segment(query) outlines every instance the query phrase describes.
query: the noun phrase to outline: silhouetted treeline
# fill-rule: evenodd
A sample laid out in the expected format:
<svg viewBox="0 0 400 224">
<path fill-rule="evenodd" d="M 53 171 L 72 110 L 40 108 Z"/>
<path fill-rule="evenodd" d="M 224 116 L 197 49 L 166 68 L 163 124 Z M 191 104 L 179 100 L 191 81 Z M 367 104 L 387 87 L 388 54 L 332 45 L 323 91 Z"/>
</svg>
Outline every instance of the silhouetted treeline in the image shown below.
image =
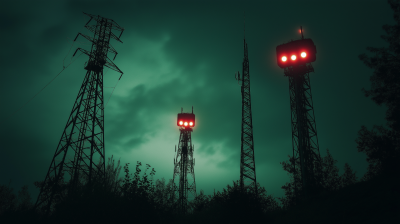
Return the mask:
<svg viewBox="0 0 400 224">
<path fill-rule="evenodd" d="M 108 159 L 105 176 L 96 171 L 91 184 L 83 173 L 78 175 L 77 182 L 65 182 L 62 178 L 58 183 L 60 192 L 54 203 L 48 216 L 44 216 L 42 207 L 34 208 L 26 185 L 15 195 L 10 186 L 0 185 L 0 223 L 170 223 L 331 223 L 396 223 L 400 218 L 400 208 L 398 202 L 400 198 L 399 164 L 400 158 L 400 0 L 387 0 L 394 12 L 395 25 L 384 25 L 383 28 L 387 34 L 381 37 L 390 45 L 386 48 L 366 48 L 375 55 L 360 54 L 359 58 L 375 72 L 371 77 L 371 90 L 363 90 L 365 95 L 379 105 L 385 105 L 387 109 L 386 118 L 387 126 L 375 126 L 370 130 L 362 125 L 356 140 L 358 151 L 366 154 L 368 165 L 366 174 L 358 181 L 355 173 L 347 162 L 344 166 L 344 173 L 339 176 L 339 169 L 336 165 L 336 161 L 327 149 L 327 155 L 320 160 L 321 168 L 315 170 L 318 186 L 315 190 L 311 201 L 303 202 L 301 175 L 299 161 L 295 161 L 290 155 L 289 160 L 281 163 L 283 168 L 291 177 L 290 182 L 282 186 L 286 196 L 276 199 L 267 193 L 264 187 L 257 184 L 259 194 L 255 195 L 255 190 L 247 187 L 243 192 L 239 186 L 239 182 L 235 181 L 220 192 L 210 195 L 205 195 L 202 189 L 189 204 L 188 214 L 182 215 L 177 211 L 175 188 L 171 179 L 167 184 L 165 179 L 153 181 L 154 168 L 147 175 L 150 165 L 146 164 L 146 170 L 141 177 L 140 161 L 136 166 L 136 171 L 133 175 L 129 173 L 129 163 L 124 166 L 125 178 L 118 178 L 121 169 L 119 160 L 116 168 L 112 157 Z M 49 192 L 49 182 L 36 181 L 35 186 Z M 277 201 L 281 202 L 281 207 Z"/>
<path fill-rule="evenodd" d="M 370 131 L 364 125 L 358 133 L 359 137 L 356 139 L 358 151 L 366 153 L 368 164 L 368 171 L 362 180 L 366 180 L 377 175 L 383 175 L 387 174 L 398 175 L 400 171 L 399 161 L 400 157 L 400 64 L 400 2 L 397 0 L 387 0 L 394 13 L 395 25 L 384 25 L 383 28 L 386 34 L 380 37 L 389 44 L 389 47 L 376 48 L 374 47 L 369 47 L 366 49 L 374 55 L 370 57 L 365 53 L 358 56 L 369 68 L 373 69 L 373 74 L 370 78 L 371 84 L 371 89 L 367 90 L 363 89 L 365 96 L 371 98 L 377 105 L 385 105 L 387 108 L 386 115 L 387 127 L 375 125 Z"/>
</svg>

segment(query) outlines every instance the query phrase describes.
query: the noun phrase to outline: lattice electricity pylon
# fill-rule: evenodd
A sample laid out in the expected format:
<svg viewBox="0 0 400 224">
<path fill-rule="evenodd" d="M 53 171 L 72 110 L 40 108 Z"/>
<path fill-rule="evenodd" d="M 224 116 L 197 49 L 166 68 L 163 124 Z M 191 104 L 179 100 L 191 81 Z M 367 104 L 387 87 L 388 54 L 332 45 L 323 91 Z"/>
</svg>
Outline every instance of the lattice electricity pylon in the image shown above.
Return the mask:
<svg viewBox="0 0 400 224">
<path fill-rule="evenodd" d="M 254 189 L 257 196 L 258 194 L 256 178 L 256 173 L 254 153 L 253 129 L 252 120 L 251 102 L 250 85 L 249 64 L 247 43 L 244 38 L 244 52 L 243 67 L 242 72 L 243 76 L 241 80 L 240 76 L 240 72 L 238 72 L 238 76 L 235 78 L 239 81 L 237 82 L 242 81 L 241 85 L 242 107 L 242 118 L 241 141 L 241 149 L 240 172 L 240 186 L 242 191 L 246 189 Z"/>
<path fill-rule="evenodd" d="M 316 60 L 316 48 L 311 39 L 304 39 L 303 34 L 301 39 L 277 46 L 277 56 L 278 66 L 284 69 L 284 74 L 289 77 L 290 106 L 291 110 L 292 142 L 293 147 L 294 169 L 296 171 L 295 167 L 296 161 L 300 160 L 301 168 L 301 184 L 295 182 L 295 191 L 300 184 L 306 198 L 309 198 L 310 194 L 320 186 L 321 176 L 321 163 L 315 118 L 313 106 L 310 82 L 309 73 L 315 71 L 310 63 Z M 296 198 L 299 192 L 295 192 Z"/>
<path fill-rule="evenodd" d="M 175 186 L 179 186 L 175 188 L 175 194 L 178 201 L 177 203 L 179 211 L 184 214 L 192 211 L 188 206 L 189 199 L 194 199 L 196 196 L 196 189 L 195 176 L 194 169 L 195 161 L 193 157 L 194 148 L 192 144 L 191 137 L 192 128 L 195 126 L 195 114 L 193 114 L 193 106 L 192 108 L 192 113 L 183 113 L 182 111 L 178 115 L 177 124 L 180 128 L 180 136 L 179 140 L 178 151 L 176 151 L 176 145 L 175 148 L 176 156 L 174 159 L 174 168 L 173 181 Z M 178 180 L 178 184 L 175 183 L 175 180 Z"/>
<path fill-rule="evenodd" d="M 78 48 L 74 54 L 79 50 L 88 55 L 89 59 L 86 68 L 87 72 L 73 107 L 53 158 L 40 191 L 39 195 L 35 204 L 35 208 L 40 208 L 47 214 L 53 210 L 54 204 L 60 201 L 65 196 L 66 192 L 71 191 L 75 188 L 80 175 L 83 175 L 89 187 L 90 187 L 95 177 L 105 177 L 105 158 L 104 135 L 104 111 L 103 88 L 103 67 L 105 66 L 121 73 L 120 79 L 123 73 L 107 56 L 107 52 L 117 54 L 114 48 L 110 46 L 110 39 L 112 38 L 122 43 L 120 37 L 124 29 L 112 20 L 106 18 L 85 13 L 91 20 L 84 26 L 95 34 L 93 38 L 83 34 L 79 33 L 74 41 L 81 35 L 92 42 L 91 52 Z M 119 38 L 112 33 L 112 29 L 120 31 Z M 64 181 L 64 175 L 66 171 L 69 176 L 69 181 Z M 93 18 L 97 23 L 93 25 L 88 25 Z M 99 160 L 98 165 L 93 161 Z M 68 183 L 68 189 L 64 183 Z"/>
</svg>

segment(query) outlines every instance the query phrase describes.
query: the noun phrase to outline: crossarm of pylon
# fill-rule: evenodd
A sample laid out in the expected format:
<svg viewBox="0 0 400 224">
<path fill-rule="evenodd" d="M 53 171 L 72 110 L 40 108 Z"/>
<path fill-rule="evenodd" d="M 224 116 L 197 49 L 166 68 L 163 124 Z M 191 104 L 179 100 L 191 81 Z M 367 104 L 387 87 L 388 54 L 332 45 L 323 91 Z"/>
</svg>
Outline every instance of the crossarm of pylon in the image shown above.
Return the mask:
<svg viewBox="0 0 400 224">
<path fill-rule="evenodd" d="M 109 47 L 108 51 L 112 53 L 115 53 L 113 54 L 115 55 L 113 59 L 114 61 L 118 53 L 117 52 L 115 49 L 116 48 L 112 48 L 114 47 L 110 44 L 109 43 Z"/>
<path fill-rule="evenodd" d="M 108 57 L 106 59 L 106 63 L 103 65 L 111 69 L 120 73 L 121 73 L 121 77 L 123 73 Z"/>
<path fill-rule="evenodd" d="M 81 35 L 87 39 L 91 42 L 94 43 L 94 39 L 91 37 L 87 35 L 80 33 L 79 32 L 74 40 L 75 42 L 80 34 Z"/>
<path fill-rule="evenodd" d="M 113 26 L 112 26 L 114 30 L 116 30 L 121 31 L 120 37 L 121 35 L 124 30 L 124 28 L 123 28 L 113 20 L 111 19 L 110 19 L 112 22 Z"/>
<path fill-rule="evenodd" d="M 111 32 L 111 34 L 110 32 L 111 38 L 112 38 L 122 43 L 123 43 L 115 34 Z"/>
<path fill-rule="evenodd" d="M 85 25 L 85 29 L 86 28 L 90 31 L 96 35 L 98 35 L 98 32 L 96 30 L 96 25 Z M 112 38 L 122 43 L 123 43 L 120 39 L 121 34 L 122 36 L 123 31 L 124 30 L 122 30 L 118 38 L 115 34 L 110 31 L 111 38 Z M 111 29 L 112 31 L 112 28 Z"/>
<path fill-rule="evenodd" d="M 111 27 L 115 27 L 114 30 L 122 31 L 118 38 L 114 33 L 113 35 L 112 31 L 111 33 L 111 37 L 116 40 L 122 43 L 123 43 L 119 38 L 121 36 L 124 29 L 120 26 L 113 20 L 111 19 L 106 19 L 112 22 L 107 22 L 109 23 L 113 26 Z M 85 14 L 91 17 L 91 19 L 93 19 L 97 21 L 97 22 L 101 22 L 96 16 L 88 13 L 82 12 Z M 87 28 L 91 31 L 95 33 L 95 31 L 92 26 L 89 26 L 87 25 L 90 21 L 84 26 Z"/>
<path fill-rule="evenodd" d="M 96 16 L 88 13 L 82 12 L 85 14 L 93 19 L 93 18 L 96 19 Z"/>
<path fill-rule="evenodd" d="M 85 25 L 85 29 L 86 28 L 90 31 L 95 34 L 98 34 L 98 31 L 97 33 L 95 29 L 96 25 Z"/>
<path fill-rule="evenodd" d="M 90 57 L 92 55 L 86 50 L 81 48 L 77 48 L 77 49 L 73 55 L 73 58 L 79 49 L 82 53 L 84 53 Z"/>
</svg>

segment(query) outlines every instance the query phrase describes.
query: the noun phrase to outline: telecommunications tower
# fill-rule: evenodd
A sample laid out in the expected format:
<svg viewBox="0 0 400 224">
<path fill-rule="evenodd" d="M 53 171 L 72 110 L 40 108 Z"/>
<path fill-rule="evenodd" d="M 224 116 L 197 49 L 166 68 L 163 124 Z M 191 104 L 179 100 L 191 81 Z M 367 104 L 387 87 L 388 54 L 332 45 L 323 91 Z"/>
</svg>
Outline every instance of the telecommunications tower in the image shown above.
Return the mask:
<svg viewBox="0 0 400 224">
<path fill-rule="evenodd" d="M 300 160 L 301 170 L 301 183 L 303 192 L 305 197 L 309 198 L 310 195 L 319 185 L 321 166 L 321 160 L 319 152 L 319 147 L 311 91 L 309 73 L 315 71 L 311 65 L 316 59 L 316 47 L 311 39 L 304 39 L 303 34 L 302 27 L 300 27 L 302 38 L 276 47 L 277 57 L 277 62 L 279 67 L 284 69 L 284 73 L 289 79 L 290 107 L 291 113 L 292 138 L 294 165 Z M 295 180 L 295 191 L 297 188 L 297 184 Z M 295 192 L 296 197 L 298 192 Z"/>
<path fill-rule="evenodd" d="M 193 156 L 194 147 L 193 147 L 191 139 L 191 135 L 192 129 L 195 125 L 195 114 L 193 114 L 193 106 L 192 109 L 192 113 L 183 113 L 183 108 L 178 115 L 177 120 L 177 124 L 180 128 L 180 135 L 179 140 L 178 151 L 176 151 L 176 145 L 175 148 L 176 156 L 174 159 L 174 169 L 173 180 L 174 184 L 178 186 L 175 190 L 175 194 L 178 201 L 178 208 L 182 213 L 186 213 L 189 211 L 188 204 L 188 200 L 196 198 L 196 188 L 194 168 L 195 162 Z M 180 183 L 175 184 L 175 179 Z"/>
<path fill-rule="evenodd" d="M 235 78 L 239 81 L 243 81 L 239 84 L 241 85 L 242 109 L 242 115 L 241 138 L 241 147 L 240 170 L 240 186 L 242 191 L 248 188 L 255 190 L 256 195 L 258 195 L 257 189 L 256 176 L 254 153 L 253 129 L 252 120 L 251 102 L 250 87 L 249 63 L 248 54 L 248 49 L 247 44 L 244 37 L 244 55 L 242 71 L 242 79 L 240 76 L 240 71 Z"/>
<path fill-rule="evenodd" d="M 105 172 L 104 120 L 103 79 L 103 68 L 104 66 L 121 73 L 120 79 L 123 73 L 107 56 L 108 52 L 115 53 L 114 59 L 117 54 L 116 50 L 110 45 L 110 39 L 112 38 L 122 43 L 120 37 L 124 29 L 111 19 L 84 13 L 91 18 L 84 26 L 89 30 L 95 34 L 92 38 L 79 32 L 74 41 L 81 35 L 93 43 L 90 52 L 80 48 L 77 49 L 74 54 L 79 50 L 90 57 L 85 68 L 87 71 L 65 127 L 42 186 L 39 195 L 35 204 L 35 208 L 39 208 L 47 214 L 49 212 L 53 210 L 54 204 L 63 199 L 68 191 L 71 193 L 76 187 L 79 180 L 82 179 L 86 180 L 89 187 L 91 187 L 95 177 L 99 177 L 104 180 Z M 113 29 L 121 32 L 118 37 L 112 32 Z M 66 172 L 69 177 L 69 181 L 63 180 Z M 93 20 L 97 22 L 92 25 L 88 24 Z M 68 183 L 68 190 L 64 183 Z"/>
</svg>

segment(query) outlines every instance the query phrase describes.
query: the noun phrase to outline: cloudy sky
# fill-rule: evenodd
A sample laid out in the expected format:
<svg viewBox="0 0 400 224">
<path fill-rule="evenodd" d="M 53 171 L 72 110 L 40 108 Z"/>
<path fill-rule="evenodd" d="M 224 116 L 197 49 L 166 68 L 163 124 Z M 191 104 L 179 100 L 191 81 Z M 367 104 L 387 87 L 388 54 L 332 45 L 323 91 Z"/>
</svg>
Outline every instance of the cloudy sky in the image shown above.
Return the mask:
<svg viewBox="0 0 400 224">
<path fill-rule="evenodd" d="M 361 125 L 384 124 L 385 107 L 379 107 L 363 95 L 361 88 L 369 89 L 372 72 L 358 59 L 358 55 L 365 52 L 367 46 L 380 47 L 387 46 L 380 37 L 384 32 L 381 25 L 394 23 L 392 10 L 386 1 L 379 0 L 269 1 L 196 1 L 60 1 L 5 1 L 0 2 L 0 27 L 2 44 L 0 86 L 0 137 L 0 184 L 9 185 L 17 190 L 26 183 L 35 201 L 39 191 L 32 182 L 44 179 L 86 72 L 83 67 L 88 58 L 85 54 L 71 58 L 77 46 L 90 50 L 90 42 L 81 37 L 72 45 L 77 32 L 92 35 L 84 26 L 89 19 L 84 12 L 112 19 L 125 29 L 121 38 L 122 44 L 112 39 L 111 44 L 119 53 L 114 62 L 124 73 L 120 81 L 118 73 L 105 68 L 104 87 L 113 87 L 118 83 L 105 109 L 105 137 L 106 157 L 120 158 L 122 165 L 130 162 L 132 172 L 137 160 L 156 169 L 155 179 L 172 179 L 174 148 L 178 143 L 179 130 L 176 124 L 176 116 L 182 109 L 189 113 L 193 105 L 196 116 L 196 126 L 192 135 L 196 164 L 195 169 L 197 192 L 203 189 L 207 195 L 239 179 L 241 115 L 241 102 L 240 87 L 235 79 L 235 72 L 242 70 L 243 52 L 243 12 L 246 12 L 246 39 L 249 51 L 256 170 L 258 182 L 276 197 L 284 196 L 281 186 L 290 180 L 280 164 L 292 154 L 291 127 L 288 80 L 276 63 L 275 50 L 277 45 L 301 38 L 297 30 L 302 26 L 305 38 L 312 38 L 317 48 L 317 60 L 313 64 L 315 72 L 310 74 L 314 106 L 321 156 L 325 156 L 327 148 L 338 162 L 341 174 L 347 161 L 360 177 L 366 172 L 365 154 L 357 152 L 355 140 Z M 57 78 L 32 100 L 25 104 L 70 63 L 72 62 Z M 104 88 L 105 101 L 109 99 L 113 88 Z"/>
</svg>

